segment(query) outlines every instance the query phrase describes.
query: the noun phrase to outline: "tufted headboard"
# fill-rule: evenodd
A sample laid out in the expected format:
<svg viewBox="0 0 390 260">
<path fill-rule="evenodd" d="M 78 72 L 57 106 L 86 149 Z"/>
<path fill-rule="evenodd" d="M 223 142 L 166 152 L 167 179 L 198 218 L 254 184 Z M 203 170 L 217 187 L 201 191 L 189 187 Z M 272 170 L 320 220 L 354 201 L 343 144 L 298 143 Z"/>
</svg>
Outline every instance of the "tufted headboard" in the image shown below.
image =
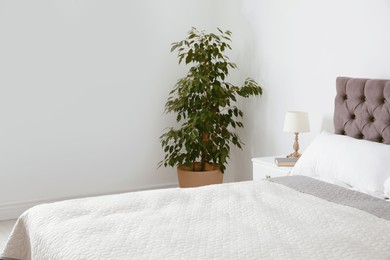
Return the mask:
<svg viewBox="0 0 390 260">
<path fill-rule="evenodd" d="M 337 93 L 335 100 L 334 121 L 335 133 L 350 136 L 359 139 L 366 139 L 366 140 L 390 144 L 390 80 L 365 79 L 357 78 L 338 77 L 336 81 Z"/>
</svg>

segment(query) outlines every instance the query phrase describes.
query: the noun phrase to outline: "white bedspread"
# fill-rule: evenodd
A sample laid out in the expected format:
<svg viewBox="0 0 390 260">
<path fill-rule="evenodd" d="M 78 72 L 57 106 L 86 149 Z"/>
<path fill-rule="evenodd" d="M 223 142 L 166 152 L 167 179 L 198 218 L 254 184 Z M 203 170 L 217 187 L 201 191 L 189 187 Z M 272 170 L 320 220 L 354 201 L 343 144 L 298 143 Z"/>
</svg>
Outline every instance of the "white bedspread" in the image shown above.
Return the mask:
<svg viewBox="0 0 390 260">
<path fill-rule="evenodd" d="M 390 259 L 390 222 L 359 210 L 325 201 L 309 195 L 303 194 L 281 185 L 264 181 L 258 181 L 209 186 L 195 189 L 175 189 L 148 191 L 72 200 L 37 206 L 27 211 L 19 218 L 2 256 L 11 258 L 44 260 L 97 259 L 355 259 Z"/>
</svg>

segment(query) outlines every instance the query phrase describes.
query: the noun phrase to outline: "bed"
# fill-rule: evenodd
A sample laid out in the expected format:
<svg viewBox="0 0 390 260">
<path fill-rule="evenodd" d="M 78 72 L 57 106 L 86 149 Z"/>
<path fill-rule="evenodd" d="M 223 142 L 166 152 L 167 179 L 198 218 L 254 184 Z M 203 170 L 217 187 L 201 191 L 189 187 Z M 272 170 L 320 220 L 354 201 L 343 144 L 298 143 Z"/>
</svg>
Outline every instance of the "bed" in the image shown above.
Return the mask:
<svg viewBox="0 0 390 260">
<path fill-rule="evenodd" d="M 334 152 L 319 151 L 315 144 L 306 150 L 297 164 L 297 170 L 290 176 L 258 181 L 242 182 L 183 189 L 178 188 L 136 192 L 71 200 L 41 205 L 31 208 L 20 216 L 1 255 L 2 259 L 215 259 L 390 259 L 390 203 L 385 198 L 388 191 L 384 186 L 390 176 L 385 165 L 381 168 L 376 166 L 378 158 L 390 157 L 390 108 L 387 102 L 390 98 L 390 81 L 359 79 L 341 77 L 336 80 L 337 90 L 334 119 L 336 135 L 324 135 L 316 145 L 329 144 L 328 139 L 346 138 L 346 143 L 351 142 L 356 154 L 357 147 L 368 147 L 375 156 L 364 155 L 374 171 L 363 171 L 361 176 L 348 176 L 343 180 L 342 172 L 334 178 L 333 173 L 344 169 L 333 163 L 329 170 L 328 163 L 322 163 L 323 158 L 335 163 Z M 369 174 L 375 175 L 375 180 L 365 180 Z M 349 145 L 343 145 L 338 151 L 349 149 Z M 328 175 L 322 176 L 320 171 L 323 167 Z M 347 186 L 341 188 L 338 181 Z"/>
</svg>

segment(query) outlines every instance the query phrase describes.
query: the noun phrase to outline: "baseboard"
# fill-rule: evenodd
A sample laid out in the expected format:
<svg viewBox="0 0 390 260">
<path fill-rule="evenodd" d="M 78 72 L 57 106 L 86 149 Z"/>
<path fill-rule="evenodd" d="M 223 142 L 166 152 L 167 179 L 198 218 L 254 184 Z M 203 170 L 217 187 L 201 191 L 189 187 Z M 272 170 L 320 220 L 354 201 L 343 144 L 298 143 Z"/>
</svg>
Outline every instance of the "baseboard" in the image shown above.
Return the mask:
<svg viewBox="0 0 390 260">
<path fill-rule="evenodd" d="M 85 194 L 77 196 L 73 196 L 61 197 L 46 199 L 40 200 L 18 201 L 12 202 L 0 203 L 0 221 L 3 220 L 15 219 L 19 217 L 23 212 L 32 207 L 41 204 L 45 203 L 49 203 L 59 201 L 84 197 L 99 196 L 113 194 L 123 193 L 128 192 L 132 192 L 145 190 L 162 189 L 178 187 L 178 184 L 164 184 L 166 185 L 149 186 L 124 190 L 118 190 L 110 192 L 90 194 Z"/>
</svg>

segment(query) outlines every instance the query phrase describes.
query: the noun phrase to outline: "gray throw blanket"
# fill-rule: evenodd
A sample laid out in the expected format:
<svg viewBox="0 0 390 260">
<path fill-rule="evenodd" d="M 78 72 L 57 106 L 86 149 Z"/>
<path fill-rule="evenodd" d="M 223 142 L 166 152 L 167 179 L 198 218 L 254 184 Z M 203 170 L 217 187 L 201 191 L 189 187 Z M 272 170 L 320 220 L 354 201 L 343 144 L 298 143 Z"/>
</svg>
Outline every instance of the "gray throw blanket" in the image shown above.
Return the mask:
<svg viewBox="0 0 390 260">
<path fill-rule="evenodd" d="M 305 176 L 296 175 L 294 176 L 288 176 L 269 179 L 269 181 L 289 187 L 297 191 L 317 197 L 334 203 L 352 207 L 366 212 L 381 218 L 388 220 L 390 220 L 390 202 L 355 191 L 324 182 Z"/>
</svg>

